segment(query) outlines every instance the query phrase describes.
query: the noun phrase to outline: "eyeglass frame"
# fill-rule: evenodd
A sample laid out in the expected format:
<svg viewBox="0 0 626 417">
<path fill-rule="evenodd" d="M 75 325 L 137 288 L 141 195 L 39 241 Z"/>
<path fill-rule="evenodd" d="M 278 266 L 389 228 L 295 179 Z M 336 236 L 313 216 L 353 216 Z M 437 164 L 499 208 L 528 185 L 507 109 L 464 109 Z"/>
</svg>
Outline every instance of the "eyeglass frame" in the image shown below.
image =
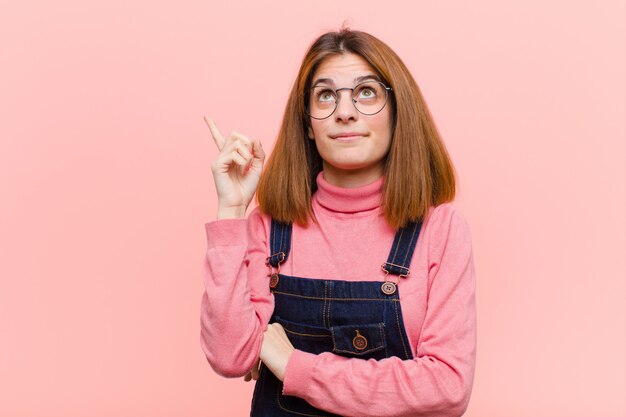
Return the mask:
<svg viewBox="0 0 626 417">
<path fill-rule="evenodd" d="M 362 114 L 367 116 L 371 116 L 377 114 L 385 108 L 389 98 L 389 93 L 393 91 L 393 89 L 382 82 L 377 80 L 368 80 L 360 83 L 351 88 L 345 87 L 334 90 L 330 88 L 328 89 L 334 92 L 337 98 L 335 101 L 335 106 L 332 112 L 327 116 L 322 118 L 318 118 L 313 116 L 309 113 L 308 106 L 305 105 L 304 110 L 307 115 L 312 118 L 318 120 L 323 120 L 328 118 L 332 116 L 337 109 L 339 101 L 341 100 L 341 96 L 338 91 L 345 90 L 352 90 L 351 99 L 353 105 L 358 112 Z M 373 82 L 378 83 L 382 85 L 385 89 L 387 93 L 385 102 L 381 108 L 381 109 L 374 113 L 369 114 L 365 113 L 358 109 L 356 105 L 357 100 L 353 98 L 354 90 L 362 84 L 371 83 Z M 309 89 L 309 94 L 308 99 L 310 100 L 312 90 L 318 86 L 314 86 Z"/>
</svg>

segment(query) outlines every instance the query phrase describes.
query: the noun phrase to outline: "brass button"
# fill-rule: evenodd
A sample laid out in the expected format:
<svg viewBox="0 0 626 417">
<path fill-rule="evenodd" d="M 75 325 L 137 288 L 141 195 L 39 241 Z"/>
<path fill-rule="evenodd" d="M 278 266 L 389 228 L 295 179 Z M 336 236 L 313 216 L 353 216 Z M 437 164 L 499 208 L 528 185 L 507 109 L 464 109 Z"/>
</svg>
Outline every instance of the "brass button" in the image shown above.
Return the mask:
<svg viewBox="0 0 626 417">
<path fill-rule="evenodd" d="M 270 284 L 269 284 L 271 289 L 275 289 L 276 288 L 278 284 L 279 278 L 277 273 L 273 273 L 270 278 Z"/>
<path fill-rule="evenodd" d="M 353 339 L 353 345 L 356 349 L 361 350 L 365 349 L 366 348 L 368 343 L 366 338 L 360 334 L 358 330 L 356 330 L 356 335 Z"/>
</svg>

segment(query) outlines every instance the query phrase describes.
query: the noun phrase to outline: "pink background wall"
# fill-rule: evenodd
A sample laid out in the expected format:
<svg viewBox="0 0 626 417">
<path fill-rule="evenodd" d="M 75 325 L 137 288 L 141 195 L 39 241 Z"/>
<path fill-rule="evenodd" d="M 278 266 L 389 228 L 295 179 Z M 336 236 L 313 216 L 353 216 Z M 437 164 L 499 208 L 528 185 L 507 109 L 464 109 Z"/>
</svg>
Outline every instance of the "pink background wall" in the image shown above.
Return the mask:
<svg viewBox="0 0 626 417">
<path fill-rule="evenodd" d="M 479 338 L 476 379 L 467 416 L 595 416 L 626 416 L 625 228 L 626 128 L 626 7 L 623 1 L 460 1 L 378 2 L 359 0 L 305 2 L 226 2 L 78 1 L 14 2 L 0 12 L 0 278 L 0 416 L 244 416 L 248 411 L 253 385 L 240 379 L 227 380 L 212 373 L 200 349 L 201 264 L 205 249 L 204 222 L 215 219 L 216 202 L 209 166 L 217 152 L 201 116 L 210 115 L 225 133 L 233 129 L 263 140 L 266 150 L 271 149 L 300 59 L 313 38 L 349 19 L 353 28 L 368 31 L 385 41 L 406 61 L 425 95 L 460 174 L 460 194 L 456 202 L 472 228 L 478 283 Z"/>
</svg>

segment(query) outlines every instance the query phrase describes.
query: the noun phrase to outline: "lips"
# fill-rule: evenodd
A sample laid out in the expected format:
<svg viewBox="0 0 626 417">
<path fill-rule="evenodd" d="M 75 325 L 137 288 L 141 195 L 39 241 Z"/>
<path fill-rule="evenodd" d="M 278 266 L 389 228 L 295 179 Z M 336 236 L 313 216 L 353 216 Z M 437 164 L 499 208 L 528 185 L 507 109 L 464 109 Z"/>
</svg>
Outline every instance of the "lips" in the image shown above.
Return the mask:
<svg viewBox="0 0 626 417">
<path fill-rule="evenodd" d="M 358 132 L 346 132 L 335 135 L 331 135 L 329 136 L 333 139 L 350 138 L 367 136 L 367 134 Z"/>
</svg>

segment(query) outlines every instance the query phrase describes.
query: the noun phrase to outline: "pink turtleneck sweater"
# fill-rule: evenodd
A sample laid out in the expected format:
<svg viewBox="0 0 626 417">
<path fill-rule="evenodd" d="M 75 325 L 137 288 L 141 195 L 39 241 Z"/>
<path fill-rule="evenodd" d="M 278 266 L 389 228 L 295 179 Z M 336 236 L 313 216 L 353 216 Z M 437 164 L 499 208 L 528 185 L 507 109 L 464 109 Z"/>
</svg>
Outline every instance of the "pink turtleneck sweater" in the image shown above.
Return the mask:
<svg viewBox="0 0 626 417">
<path fill-rule="evenodd" d="M 294 351 L 285 370 L 283 394 L 301 397 L 316 407 L 344 416 L 461 416 L 467 407 L 473 384 L 476 347 L 475 275 L 470 234 L 466 220 L 450 202 L 431 208 L 423 224 L 410 267 L 410 275 L 399 282 L 402 313 L 414 360 L 391 357 L 379 361 L 344 357 L 328 352 L 317 355 L 298 350 Z M 201 303 L 201 346 L 211 367 L 224 377 L 243 377 L 260 356 L 263 334 L 274 308 L 274 298 L 270 291 L 265 259 L 269 254 L 270 219 L 256 207 L 246 219 L 223 219 L 206 223 L 207 249 L 203 267 L 204 292 Z M 327 183 L 321 172 L 317 178 L 318 189 L 311 200 L 319 225 L 309 221 L 308 229 L 293 224 L 291 252 L 286 262 L 281 265 L 281 273 L 310 278 L 385 281 L 380 265 L 387 260 L 395 232 L 387 224 L 380 208 L 383 178 L 364 186 L 349 189 L 337 187 Z"/>
</svg>

